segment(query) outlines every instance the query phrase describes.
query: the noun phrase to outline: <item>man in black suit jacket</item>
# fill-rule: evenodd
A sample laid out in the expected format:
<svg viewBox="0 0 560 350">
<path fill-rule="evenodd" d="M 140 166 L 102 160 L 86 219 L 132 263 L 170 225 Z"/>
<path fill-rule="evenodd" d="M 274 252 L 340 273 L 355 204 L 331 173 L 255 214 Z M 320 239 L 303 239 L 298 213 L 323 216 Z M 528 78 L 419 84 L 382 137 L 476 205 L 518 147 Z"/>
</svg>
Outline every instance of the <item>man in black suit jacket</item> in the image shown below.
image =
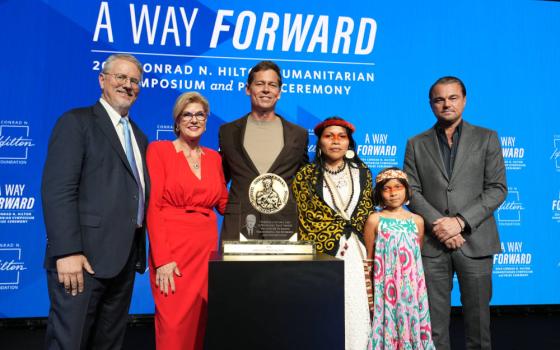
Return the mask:
<svg viewBox="0 0 560 350">
<path fill-rule="evenodd" d="M 52 132 L 42 180 L 42 198 L 47 237 L 45 264 L 49 295 L 51 303 L 46 336 L 46 349 L 120 349 L 124 338 L 135 273 L 145 271 L 145 240 L 144 219 L 149 183 L 145 162 L 145 152 L 148 142 L 146 137 L 129 118 L 128 111 L 138 96 L 143 68 L 136 58 L 130 55 L 113 55 L 108 58 L 98 79 L 102 92 L 101 99 L 93 106 L 71 110 L 59 118 Z"/>
<path fill-rule="evenodd" d="M 246 239 L 262 239 L 261 234 L 257 229 L 256 226 L 256 216 L 253 214 L 248 214 L 245 219 L 245 225 L 241 228 L 241 232 L 240 232 L 243 237 L 240 236 L 241 239 L 245 238 Z"/>
<path fill-rule="evenodd" d="M 497 134 L 491 130 L 472 125 L 462 119 L 462 113 L 466 104 L 466 90 L 462 81 L 455 77 L 444 77 L 437 80 L 432 86 L 429 93 L 431 108 L 438 121 L 432 128 L 408 140 L 405 154 L 404 169 L 408 175 L 412 194 L 409 207 L 414 212 L 422 216 L 426 225 L 425 241 L 422 251 L 428 293 L 434 343 L 438 350 L 450 349 L 449 328 L 451 293 L 453 275 L 457 273 L 464 314 L 467 349 L 491 349 L 489 304 L 492 294 L 492 255 L 500 252 L 500 244 L 494 212 L 506 198 L 507 190 L 504 161 Z"/>
<path fill-rule="evenodd" d="M 273 61 L 262 61 L 252 68 L 248 77 L 246 92 L 251 100 L 251 112 L 243 117 L 221 126 L 219 132 L 220 151 L 223 159 L 223 165 L 226 181 L 232 180 L 221 233 L 221 240 L 239 240 L 244 220 L 250 214 L 257 216 L 257 232 L 262 233 L 262 238 L 283 239 L 290 238 L 297 230 L 297 211 L 291 188 L 292 180 L 300 166 L 308 162 L 308 144 L 307 131 L 276 114 L 275 109 L 277 102 L 280 98 L 282 82 L 280 69 Z M 272 214 L 267 214 L 263 209 L 260 213 L 250 201 L 248 193 L 252 182 L 256 177 L 265 173 L 270 173 L 280 176 L 287 184 L 285 191 L 289 191 L 289 198 L 281 210 Z"/>
</svg>

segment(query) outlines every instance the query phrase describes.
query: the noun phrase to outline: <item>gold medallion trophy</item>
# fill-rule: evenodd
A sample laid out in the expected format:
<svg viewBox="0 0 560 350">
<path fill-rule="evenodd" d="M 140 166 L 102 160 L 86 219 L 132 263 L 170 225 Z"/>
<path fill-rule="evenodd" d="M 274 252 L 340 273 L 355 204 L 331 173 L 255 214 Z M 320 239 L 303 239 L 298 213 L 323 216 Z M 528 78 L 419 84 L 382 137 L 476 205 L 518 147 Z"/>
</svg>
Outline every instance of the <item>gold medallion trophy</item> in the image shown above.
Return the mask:
<svg viewBox="0 0 560 350">
<path fill-rule="evenodd" d="M 256 256 L 269 255 L 278 257 L 288 255 L 307 256 L 312 257 L 315 253 L 315 247 L 312 241 L 298 241 L 293 225 L 284 221 L 266 219 L 282 211 L 288 202 L 290 191 L 284 179 L 274 173 L 264 173 L 254 179 L 249 187 L 248 195 L 250 203 L 257 213 L 247 215 L 246 224 L 240 233 L 240 241 L 222 241 L 222 248 L 224 259 L 239 255 L 248 256 Z M 257 215 L 260 221 L 257 225 Z"/>
</svg>

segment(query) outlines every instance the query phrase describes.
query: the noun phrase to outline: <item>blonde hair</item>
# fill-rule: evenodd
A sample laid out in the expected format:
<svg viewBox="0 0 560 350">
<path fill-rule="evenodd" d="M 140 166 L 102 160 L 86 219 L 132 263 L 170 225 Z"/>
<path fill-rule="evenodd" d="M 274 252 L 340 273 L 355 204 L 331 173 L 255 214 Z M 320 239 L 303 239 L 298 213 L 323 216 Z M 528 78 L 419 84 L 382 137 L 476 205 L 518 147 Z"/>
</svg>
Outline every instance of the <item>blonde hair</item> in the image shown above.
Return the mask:
<svg viewBox="0 0 560 350">
<path fill-rule="evenodd" d="M 180 119 L 182 113 L 186 106 L 192 103 L 197 103 L 201 104 L 206 115 L 209 115 L 210 111 L 209 106 L 207 99 L 203 97 L 200 93 L 196 92 L 185 92 L 179 96 L 175 102 L 173 109 L 174 129 L 174 133 L 179 137 L 179 132 L 177 126 Z"/>
</svg>

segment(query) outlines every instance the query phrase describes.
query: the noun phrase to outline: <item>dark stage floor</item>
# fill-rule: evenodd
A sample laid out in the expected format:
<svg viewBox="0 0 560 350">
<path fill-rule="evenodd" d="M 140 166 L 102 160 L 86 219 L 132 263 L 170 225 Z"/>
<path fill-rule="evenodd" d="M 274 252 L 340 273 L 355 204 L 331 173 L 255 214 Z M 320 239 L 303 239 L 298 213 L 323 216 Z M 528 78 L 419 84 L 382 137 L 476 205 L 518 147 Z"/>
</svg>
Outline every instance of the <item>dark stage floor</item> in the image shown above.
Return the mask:
<svg viewBox="0 0 560 350">
<path fill-rule="evenodd" d="M 557 306 L 552 307 L 521 307 L 492 309 L 492 328 L 493 348 L 499 350 L 521 350 L 526 349 L 553 350 L 560 349 L 560 311 Z M 44 320 L 31 319 L 33 320 L 0 320 L 0 350 L 13 350 L 42 349 L 42 344 L 45 331 Z M 148 316 L 131 318 L 127 331 L 124 348 L 126 350 L 134 350 L 155 349 L 154 341 L 153 318 Z M 463 340 L 464 334 L 462 328 L 462 317 L 459 309 L 453 309 L 451 328 L 452 349 L 457 350 L 464 349 Z"/>
</svg>

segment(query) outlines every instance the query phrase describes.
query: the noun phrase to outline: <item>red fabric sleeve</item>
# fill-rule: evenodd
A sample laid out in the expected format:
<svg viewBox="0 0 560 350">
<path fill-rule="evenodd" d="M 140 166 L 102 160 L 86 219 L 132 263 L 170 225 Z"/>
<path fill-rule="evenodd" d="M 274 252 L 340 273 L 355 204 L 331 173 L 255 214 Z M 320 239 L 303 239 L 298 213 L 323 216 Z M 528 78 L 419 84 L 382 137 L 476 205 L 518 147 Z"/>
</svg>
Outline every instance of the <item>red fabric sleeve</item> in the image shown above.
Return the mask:
<svg viewBox="0 0 560 350">
<path fill-rule="evenodd" d="M 222 164 L 222 158 L 220 154 L 216 153 L 217 157 L 216 158 L 216 170 L 219 175 L 219 179 L 221 188 L 221 192 L 220 197 L 216 206 L 217 211 L 223 216 L 228 199 L 228 193 L 227 186 L 223 169 Z"/>
<path fill-rule="evenodd" d="M 166 175 L 165 170 L 165 157 L 163 154 L 163 147 L 166 144 L 162 142 L 152 142 L 147 149 L 146 161 L 151 183 L 150 198 L 147 215 L 147 224 L 151 255 L 155 268 L 159 267 L 173 261 L 171 254 L 171 250 L 168 243 L 168 239 L 165 224 L 161 212 L 161 206 L 163 194 Z"/>
</svg>

